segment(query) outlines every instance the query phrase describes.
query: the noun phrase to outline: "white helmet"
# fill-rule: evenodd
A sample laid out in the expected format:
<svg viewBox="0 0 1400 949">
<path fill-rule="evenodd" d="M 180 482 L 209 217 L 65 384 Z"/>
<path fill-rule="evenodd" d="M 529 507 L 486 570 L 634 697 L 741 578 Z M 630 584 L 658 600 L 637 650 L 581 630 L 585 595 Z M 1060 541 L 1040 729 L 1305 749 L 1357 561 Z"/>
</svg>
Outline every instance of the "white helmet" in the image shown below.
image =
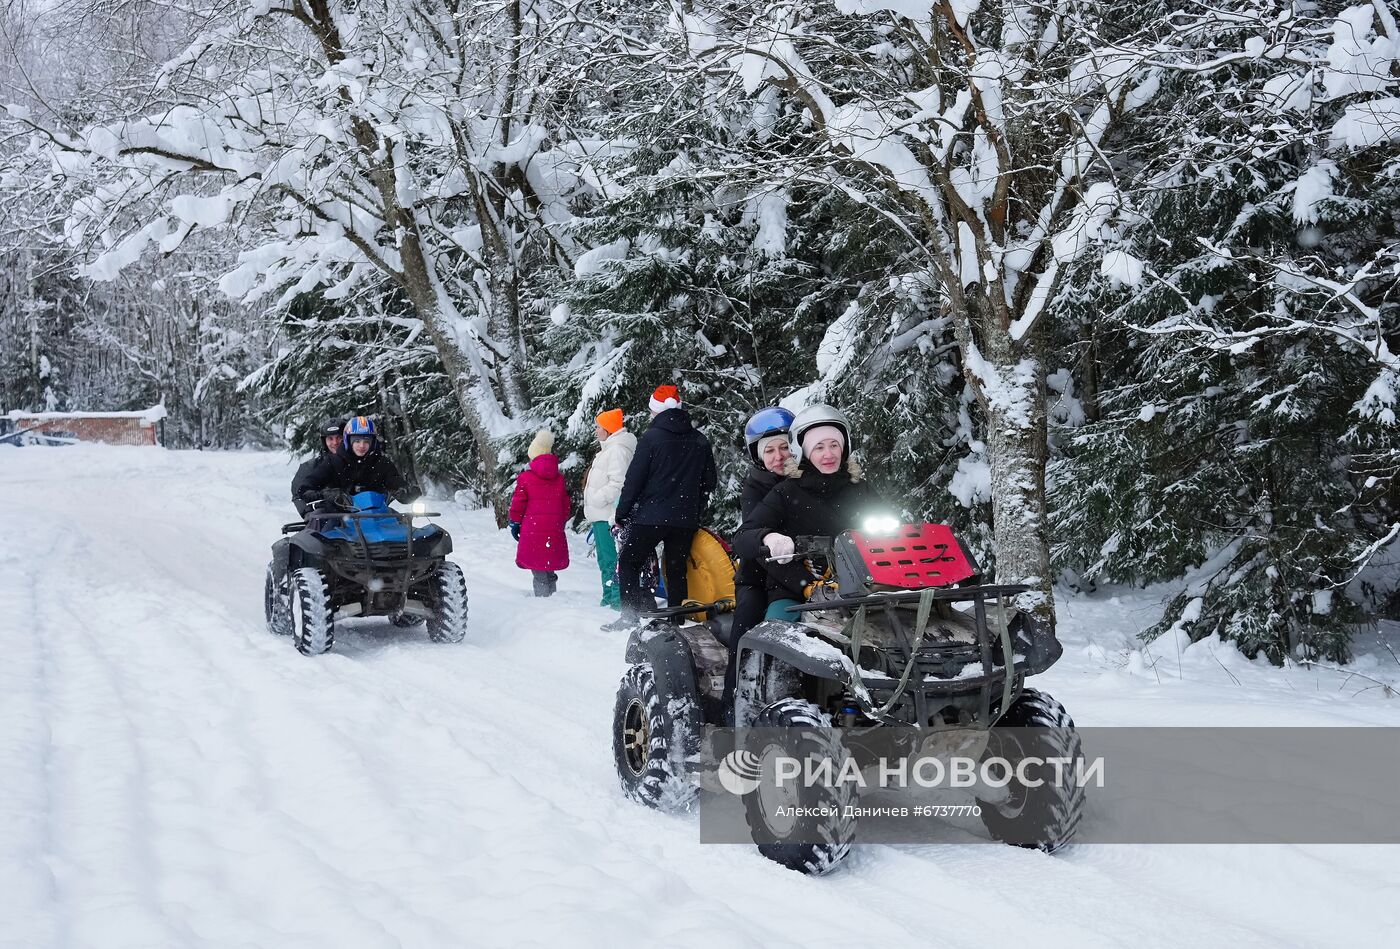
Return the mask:
<svg viewBox="0 0 1400 949">
<path fill-rule="evenodd" d="M 803 456 L 803 440 L 807 432 L 814 428 L 822 426 L 831 426 L 840 430 L 845 443 L 845 455 L 848 459 L 852 450 L 851 437 L 851 427 L 847 416 L 836 407 L 818 402 L 805 408 L 795 416 L 791 425 L 790 451 L 794 460 L 800 463 Z"/>
</svg>

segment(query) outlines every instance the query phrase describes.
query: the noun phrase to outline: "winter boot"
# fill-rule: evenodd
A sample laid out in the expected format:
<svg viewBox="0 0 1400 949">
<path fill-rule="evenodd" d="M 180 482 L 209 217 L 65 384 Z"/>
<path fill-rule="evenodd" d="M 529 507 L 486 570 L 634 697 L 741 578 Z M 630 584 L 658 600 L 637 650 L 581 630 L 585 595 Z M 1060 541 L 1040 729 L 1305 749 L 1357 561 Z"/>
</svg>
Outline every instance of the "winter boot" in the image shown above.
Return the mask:
<svg viewBox="0 0 1400 949">
<path fill-rule="evenodd" d="M 532 576 L 534 597 L 548 597 L 554 593 L 557 585 L 557 574 L 547 571 L 534 570 Z"/>
<path fill-rule="evenodd" d="M 602 625 L 600 629 L 606 632 L 615 632 L 628 630 L 637 626 L 641 622 L 635 613 L 631 613 L 624 608 L 619 618 Z"/>
</svg>

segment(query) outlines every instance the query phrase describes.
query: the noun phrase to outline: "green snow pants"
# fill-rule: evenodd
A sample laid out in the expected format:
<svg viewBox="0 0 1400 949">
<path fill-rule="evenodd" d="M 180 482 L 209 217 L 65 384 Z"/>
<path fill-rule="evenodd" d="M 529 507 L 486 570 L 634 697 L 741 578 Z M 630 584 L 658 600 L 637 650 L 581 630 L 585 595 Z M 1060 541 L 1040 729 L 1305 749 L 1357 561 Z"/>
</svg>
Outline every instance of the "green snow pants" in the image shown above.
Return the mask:
<svg viewBox="0 0 1400 949">
<path fill-rule="evenodd" d="M 602 583 L 603 594 L 600 605 L 614 609 L 621 609 L 621 594 L 616 574 L 617 564 L 617 548 L 608 522 L 592 522 L 592 532 L 595 543 L 595 550 Z"/>
</svg>

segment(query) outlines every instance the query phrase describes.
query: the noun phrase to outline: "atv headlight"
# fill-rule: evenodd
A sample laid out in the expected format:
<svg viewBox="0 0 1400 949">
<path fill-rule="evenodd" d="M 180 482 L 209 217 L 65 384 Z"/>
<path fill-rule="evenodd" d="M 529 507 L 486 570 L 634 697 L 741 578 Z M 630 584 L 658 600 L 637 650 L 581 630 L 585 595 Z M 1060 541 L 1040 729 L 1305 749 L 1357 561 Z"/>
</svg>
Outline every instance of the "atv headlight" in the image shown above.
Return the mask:
<svg viewBox="0 0 1400 949">
<path fill-rule="evenodd" d="M 427 504 L 420 500 L 412 502 L 411 507 L 411 513 L 415 515 L 424 515 L 427 511 Z"/>
<path fill-rule="evenodd" d="M 897 518 L 886 515 L 877 515 L 865 518 L 862 530 L 867 536 L 890 536 L 896 533 L 900 526 L 900 522 Z"/>
</svg>

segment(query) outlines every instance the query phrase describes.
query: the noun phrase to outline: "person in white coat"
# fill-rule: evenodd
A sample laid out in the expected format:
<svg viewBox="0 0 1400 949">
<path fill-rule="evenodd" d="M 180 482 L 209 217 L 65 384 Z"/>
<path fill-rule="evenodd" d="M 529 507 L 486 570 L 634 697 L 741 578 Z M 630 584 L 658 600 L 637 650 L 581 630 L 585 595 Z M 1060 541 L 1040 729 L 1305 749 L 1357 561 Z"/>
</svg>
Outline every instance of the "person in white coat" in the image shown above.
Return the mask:
<svg viewBox="0 0 1400 949">
<path fill-rule="evenodd" d="M 617 609 L 621 607 L 620 589 L 616 575 L 617 548 L 612 532 L 615 511 L 627 471 L 637 447 L 637 438 L 624 428 L 624 415 L 619 407 L 600 413 L 595 420 L 595 431 L 601 446 L 586 475 L 584 489 L 584 514 L 591 527 L 603 589 L 601 605 Z"/>
</svg>

